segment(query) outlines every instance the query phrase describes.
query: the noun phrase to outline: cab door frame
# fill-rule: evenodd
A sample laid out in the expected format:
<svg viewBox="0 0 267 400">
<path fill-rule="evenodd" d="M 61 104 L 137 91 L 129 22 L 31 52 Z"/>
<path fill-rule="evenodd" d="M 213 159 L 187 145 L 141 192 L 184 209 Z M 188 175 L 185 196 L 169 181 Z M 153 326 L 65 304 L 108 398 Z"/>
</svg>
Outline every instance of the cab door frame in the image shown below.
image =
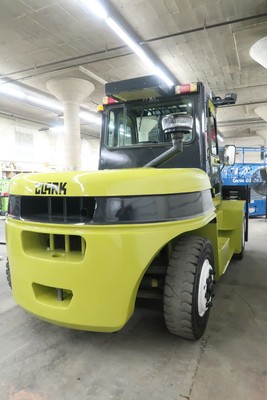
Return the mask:
<svg viewBox="0 0 267 400">
<path fill-rule="evenodd" d="M 207 151 L 207 155 L 209 166 L 210 166 L 209 171 L 209 175 L 211 183 L 212 189 L 212 195 L 214 199 L 216 204 L 220 204 L 221 198 L 222 186 L 221 182 L 220 165 L 219 153 L 218 142 L 218 137 L 216 117 L 216 110 L 214 105 L 210 99 L 208 99 L 207 104 L 206 114 L 207 128 L 207 144 L 208 146 Z"/>
</svg>

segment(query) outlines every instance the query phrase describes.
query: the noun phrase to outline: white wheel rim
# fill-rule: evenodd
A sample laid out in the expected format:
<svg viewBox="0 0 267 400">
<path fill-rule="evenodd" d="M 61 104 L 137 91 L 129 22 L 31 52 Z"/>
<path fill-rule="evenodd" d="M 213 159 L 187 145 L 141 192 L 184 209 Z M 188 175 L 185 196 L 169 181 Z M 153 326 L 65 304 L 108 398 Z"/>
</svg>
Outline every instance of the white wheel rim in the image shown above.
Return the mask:
<svg viewBox="0 0 267 400">
<path fill-rule="evenodd" d="M 205 259 L 205 260 L 202 266 L 199 282 L 198 293 L 198 312 L 201 317 L 204 315 L 208 308 L 207 305 L 207 300 L 206 296 L 207 290 L 207 282 L 210 275 L 210 270 L 212 270 L 212 267 L 208 259 Z"/>
</svg>

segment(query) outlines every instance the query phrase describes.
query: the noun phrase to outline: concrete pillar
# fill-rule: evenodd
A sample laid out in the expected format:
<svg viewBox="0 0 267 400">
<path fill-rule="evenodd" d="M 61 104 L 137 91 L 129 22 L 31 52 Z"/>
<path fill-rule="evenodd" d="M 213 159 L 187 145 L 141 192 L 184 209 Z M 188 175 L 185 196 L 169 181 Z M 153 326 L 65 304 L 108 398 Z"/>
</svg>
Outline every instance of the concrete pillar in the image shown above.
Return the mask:
<svg viewBox="0 0 267 400">
<path fill-rule="evenodd" d="M 47 88 L 58 100 L 62 102 L 64 109 L 64 139 L 65 153 L 64 168 L 67 170 L 81 170 L 81 158 L 80 153 L 81 153 L 80 120 L 79 116 L 80 108 L 80 103 L 84 101 L 93 91 L 95 87 L 90 81 L 77 78 L 68 78 L 59 78 L 51 80 L 46 83 Z"/>
</svg>

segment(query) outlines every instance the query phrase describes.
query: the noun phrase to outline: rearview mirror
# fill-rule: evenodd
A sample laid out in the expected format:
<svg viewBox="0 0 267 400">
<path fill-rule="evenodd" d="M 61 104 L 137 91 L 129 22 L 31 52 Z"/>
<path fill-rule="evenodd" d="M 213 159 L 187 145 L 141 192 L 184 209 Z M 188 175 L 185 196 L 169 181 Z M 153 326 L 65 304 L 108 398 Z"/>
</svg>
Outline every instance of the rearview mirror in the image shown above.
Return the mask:
<svg viewBox="0 0 267 400">
<path fill-rule="evenodd" d="M 224 148 L 223 160 L 223 164 L 226 166 L 230 166 L 234 164 L 235 162 L 236 151 L 236 147 L 233 145 L 225 145 Z"/>
</svg>

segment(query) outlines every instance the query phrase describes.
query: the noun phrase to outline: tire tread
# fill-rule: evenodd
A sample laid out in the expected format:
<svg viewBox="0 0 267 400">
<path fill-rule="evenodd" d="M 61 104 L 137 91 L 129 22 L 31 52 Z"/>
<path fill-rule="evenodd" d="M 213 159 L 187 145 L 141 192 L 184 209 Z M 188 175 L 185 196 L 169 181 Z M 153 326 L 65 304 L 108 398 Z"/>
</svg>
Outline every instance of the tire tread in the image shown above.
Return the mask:
<svg viewBox="0 0 267 400">
<path fill-rule="evenodd" d="M 211 246 L 210 242 L 208 240 L 198 237 L 192 236 L 179 239 L 174 248 L 169 264 L 165 280 L 164 297 L 164 315 L 167 328 L 171 333 L 187 339 L 195 340 L 199 338 L 197 333 L 194 330 L 192 319 L 192 303 L 194 287 L 198 266 L 198 261 L 207 243 Z"/>
</svg>

